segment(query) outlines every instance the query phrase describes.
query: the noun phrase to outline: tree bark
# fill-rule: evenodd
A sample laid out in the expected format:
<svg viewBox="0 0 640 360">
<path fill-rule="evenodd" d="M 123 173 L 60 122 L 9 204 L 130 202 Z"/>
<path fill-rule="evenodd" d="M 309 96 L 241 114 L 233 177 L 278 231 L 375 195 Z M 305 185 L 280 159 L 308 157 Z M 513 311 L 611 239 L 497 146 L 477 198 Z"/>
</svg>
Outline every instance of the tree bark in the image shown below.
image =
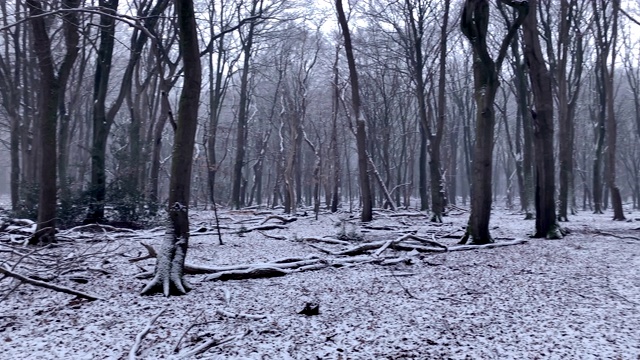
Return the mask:
<svg viewBox="0 0 640 360">
<path fill-rule="evenodd" d="M 352 96 L 352 103 L 356 125 L 356 141 L 358 157 L 359 179 L 362 203 L 361 222 L 368 222 L 372 220 L 372 197 L 368 167 L 366 128 L 365 121 L 361 113 L 361 103 L 359 90 L 358 77 L 355 61 L 353 53 L 353 48 L 347 20 L 343 9 L 342 0 L 336 0 L 336 5 L 338 16 L 338 21 L 342 31 L 350 76 Z"/>
<path fill-rule="evenodd" d="M 189 227 L 188 208 L 190 197 L 191 175 L 195 137 L 198 121 L 198 110 L 201 88 L 201 68 L 198 39 L 193 0 L 176 0 L 175 4 L 180 41 L 180 50 L 183 56 L 184 72 L 184 86 L 180 95 L 178 116 L 173 149 L 169 198 L 169 222 L 162 247 L 157 260 L 153 279 L 142 289 L 142 294 L 152 294 L 160 291 L 166 296 L 184 294 L 190 289 L 189 285 L 183 277 L 185 260 L 188 248 L 189 234 Z"/>
<path fill-rule="evenodd" d="M 106 146 L 111 124 L 108 120 L 106 106 L 106 102 L 113 55 L 113 51 L 115 40 L 115 19 L 105 13 L 100 16 L 100 44 L 98 50 L 97 64 L 94 81 L 93 101 L 93 127 L 91 153 L 91 176 L 89 190 L 91 200 L 88 213 L 85 219 L 85 223 L 95 223 L 103 221 L 106 190 Z M 118 7 L 119 0 L 100 0 L 99 5 L 107 11 L 116 12 Z"/>
<path fill-rule="evenodd" d="M 254 39 L 255 23 L 255 19 L 249 23 L 248 33 L 244 41 L 242 47 L 244 58 L 240 87 L 240 95 L 236 139 L 236 151 L 233 169 L 233 178 L 231 200 L 234 208 L 239 209 L 244 205 L 244 196 L 242 196 L 243 172 L 243 168 L 245 164 L 247 120 L 247 109 L 249 98 L 248 96 L 249 74 L 252 48 Z M 255 16 L 258 9 L 259 0 L 252 0 L 251 16 Z"/>
<path fill-rule="evenodd" d="M 517 12 L 517 18 L 509 28 L 508 32 L 501 44 L 496 60 L 492 58 L 487 49 L 487 35 L 489 19 L 489 4 L 487 0 L 467 0 L 464 5 L 461 18 L 461 30 L 472 46 L 474 60 L 474 83 L 476 107 L 476 134 L 473 157 L 471 180 L 471 212 L 466 233 L 460 243 L 482 244 L 493 243 L 489 230 L 489 224 L 491 212 L 494 133 L 495 119 L 494 104 L 497 90 L 499 85 L 498 74 L 510 43 L 529 12 L 529 2 L 501 0 L 501 2 L 514 8 Z"/>
<path fill-rule="evenodd" d="M 534 146 L 536 151 L 535 162 L 535 169 L 536 185 L 535 192 L 536 226 L 534 237 L 561 238 L 562 234 L 557 223 L 555 208 L 554 146 L 553 109 L 553 94 L 550 74 L 546 66 L 539 40 L 536 12 L 534 10 L 525 20 L 523 29 L 525 50 L 524 51 L 525 58 L 529 66 L 529 75 L 534 97 L 535 110 L 531 110 L 534 124 Z M 530 0 L 530 6 L 536 10 L 537 0 Z"/>
<path fill-rule="evenodd" d="M 44 12 L 40 0 L 28 0 L 27 4 L 30 11 L 33 33 L 34 45 L 39 67 L 41 92 L 40 91 L 39 123 L 40 129 L 39 180 L 38 224 L 35 235 L 29 240 L 29 244 L 48 243 L 55 241 L 57 194 L 57 120 L 59 100 L 66 87 L 66 84 L 78 54 L 78 48 L 79 36 L 77 32 L 78 21 L 75 13 L 69 12 L 64 15 L 63 29 L 65 40 L 66 51 L 57 76 L 55 72 L 50 39 L 47 30 L 44 18 L 41 16 Z M 67 8 L 78 7 L 79 0 L 67 0 L 62 2 L 63 7 Z"/>
</svg>

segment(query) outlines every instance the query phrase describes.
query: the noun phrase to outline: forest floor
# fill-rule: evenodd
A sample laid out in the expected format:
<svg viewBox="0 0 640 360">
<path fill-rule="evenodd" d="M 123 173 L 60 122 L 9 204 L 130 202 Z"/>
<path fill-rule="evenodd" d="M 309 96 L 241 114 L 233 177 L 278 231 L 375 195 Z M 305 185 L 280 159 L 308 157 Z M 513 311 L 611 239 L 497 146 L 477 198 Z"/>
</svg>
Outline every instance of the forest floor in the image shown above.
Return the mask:
<svg viewBox="0 0 640 360">
<path fill-rule="evenodd" d="M 103 228 L 98 232 L 77 231 L 62 233 L 63 242 L 41 249 L 21 246 L 14 235 L 0 234 L 0 265 L 30 278 L 92 294 L 101 299 L 93 301 L 0 276 L 0 354 L 2 359 L 149 359 L 182 358 L 215 359 L 640 359 L 640 223 L 629 213 L 630 222 L 612 222 L 610 214 L 598 215 L 582 212 L 565 225 L 573 232 L 562 240 L 528 239 L 535 221 L 525 221 L 522 214 L 497 209 L 492 218 L 492 233 L 498 243 L 520 238 L 529 240 L 524 244 L 466 251 L 429 252 L 403 251 L 381 247 L 354 257 L 353 266 L 327 267 L 313 271 L 291 271 L 286 276 L 240 280 L 214 281 L 209 274 L 186 275 L 194 290 L 182 297 L 139 296 L 147 280 L 135 276 L 154 269 L 155 259 L 130 262 L 148 253 L 140 241 L 159 249 L 162 238 L 162 229 L 129 232 Z M 192 213 L 192 234 L 187 263 L 202 266 L 214 266 L 263 263 L 285 258 L 346 260 L 349 256 L 334 253 L 366 242 L 392 240 L 408 232 L 452 247 L 469 215 L 462 210 L 449 214 L 443 224 L 430 224 L 425 216 L 412 211 L 394 213 L 377 210 L 374 222 L 366 229 L 347 213 L 302 216 L 275 229 L 245 232 L 262 223 L 271 214 L 283 215 L 277 211 L 220 211 L 223 245 L 218 244 L 212 212 L 203 211 Z M 299 314 L 308 303 L 319 304 L 319 315 Z M 339 235 L 350 243 L 312 243 L 309 238 L 337 239 Z M 389 259 L 386 265 L 372 260 Z M 280 223 L 274 218 L 265 224 Z"/>
</svg>

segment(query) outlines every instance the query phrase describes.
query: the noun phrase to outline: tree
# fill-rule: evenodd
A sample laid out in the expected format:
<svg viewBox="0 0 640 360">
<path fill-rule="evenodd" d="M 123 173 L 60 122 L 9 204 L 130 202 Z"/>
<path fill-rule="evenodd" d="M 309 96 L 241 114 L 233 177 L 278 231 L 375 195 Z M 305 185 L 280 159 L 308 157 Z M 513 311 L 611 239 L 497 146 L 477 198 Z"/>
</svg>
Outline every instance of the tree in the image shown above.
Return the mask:
<svg viewBox="0 0 640 360">
<path fill-rule="evenodd" d="M 356 125 L 356 140 L 358 161 L 360 189 L 362 201 L 361 222 L 368 222 L 372 220 L 372 199 L 368 165 L 366 130 L 366 124 L 361 112 L 361 103 L 357 69 L 353 52 L 353 46 L 347 20 L 343 9 L 342 0 L 336 0 L 336 6 L 339 24 L 343 34 L 344 40 L 344 45 L 347 58 L 351 84 L 353 115 Z"/>
<path fill-rule="evenodd" d="M 86 224 L 104 221 L 104 212 L 106 189 L 106 150 L 109 134 L 117 114 L 126 98 L 130 94 L 134 75 L 134 71 L 141 57 L 142 51 L 149 38 L 149 34 L 155 27 L 162 13 L 169 6 L 170 0 L 159 0 L 152 8 L 150 3 L 140 14 L 145 32 L 136 27 L 131 36 L 131 49 L 130 56 L 125 69 L 117 95 L 111 105 L 107 108 L 106 103 L 108 96 L 115 40 L 116 16 L 119 0 L 98 0 L 102 11 L 100 18 L 100 40 L 94 80 L 93 101 L 93 129 L 91 149 L 91 177 L 89 189 L 91 199 L 90 206 L 85 220 Z"/>
<path fill-rule="evenodd" d="M 556 97 L 558 114 L 559 165 L 558 221 L 568 221 L 568 214 L 574 167 L 573 155 L 574 151 L 575 125 L 574 125 L 577 102 L 581 90 L 583 63 L 583 35 L 581 31 L 581 17 L 580 12 L 584 11 L 584 1 L 572 0 L 561 0 L 558 16 L 558 31 L 557 42 L 554 43 L 553 31 L 550 16 L 551 1 L 546 0 L 544 4 L 546 16 L 541 18 L 541 23 L 547 45 L 547 53 L 550 59 L 550 69 Z"/>
<path fill-rule="evenodd" d="M 553 112 L 553 94 L 550 74 L 546 66 L 540 45 L 536 14 L 534 10 L 525 20 L 523 28 L 524 40 L 524 55 L 529 67 L 529 74 L 534 100 L 534 107 L 531 111 L 534 124 L 535 172 L 536 185 L 535 190 L 536 230 L 534 237 L 561 238 L 562 233 L 558 226 L 555 211 L 554 143 Z M 531 0 L 530 5 L 535 9 L 537 4 L 537 0 Z"/>
<path fill-rule="evenodd" d="M 77 15 L 73 12 L 68 12 L 63 15 L 63 28 L 66 51 L 58 72 L 55 72 L 51 43 L 43 15 L 44 13 L 41 2 L 37 0 L 26 0 L 30 11 L 33 35 L 33 43 L 38 61 L 41 88 L 39 102 L 39 124 L 40 136 L 39 175 L 38 226 L 33 237 L 29 240 L 30 244 L 55 242 L 57 194 L 56 172 L 57 168 L 57 121 L 59 100 L 66 87 L 68 79 L 78 54 L 78 44 L 79 40 Z M 79 0 L 66 0 L 61 3 L 64 8 L 76 8 L 79 4 Z"/>
<path fill-rule="evenodd" d="M 484 244 L 493 242 L 489 231 L 492 197 L 492 180 L 495 115 L 494 104 L 497 90 L 499 86 L 498 75 L 510 43 L 529 12 L 529 2 L 502 0 L 499 1 L 514 8 L 517 13 L 517 18 L 511 25 L 502 41 L 496 60 L 492 58 L 488 50 L 487 41 L 487 35 L 489 20 L 489 2 L 485 0 L 465 0 L 461 18 L 461 29 L 463 34 L 469 41 L 473 50 L 474 64 L 474 83 L 476 107 L 476 132 L 471 179 L 471 212 L 466 233 L 460 243 Z"/>
<path fill-rule="evenodd" d="M 174 141 L 172 161 L 168 211 L 169 215 L 168 224 L 162 247 L 158 255 L 153 279 L 142 289 L 142 294 L 150 294 L 161 292 L 166 296 L 184 294 L 190 289 L 189 284 L 183 279 L 184 264 L 188 248 L 189 234 L 189 226 L 188 209 L 190 197 L 192 163 L 195 137 L 198 121 L 198 110 L 201 88 L 201 69 L 196 22 L 194 8 L 192 0 L 175 0 L 178 27 L 180 38 L 180 50 L 183 56 L 184 72 L 184 82 L 179 102 L 179 108 Z"/>
<path fill-rule="evenodd" d="M 612 205 L 614 213 L 613 220 L 625 220 L 620 191 L 616 183 L 616 159 L 617 125 L 614 102 L 615 98 L 614 87 L 614 77 L 617 52 L 618 22 L 620 7 L 619 0 L 602 1 L 600 7 L 593 3 L 596 48 L 596 68 L 600 86 L 600 103 L 599 115 L 601 119 L 600 124 L 605 124 L 607 168 L 605 180 L 611 194 Z"/>
<path fill-rule="evenodd" d="M 247 111 L 249 100 L 249 77 L 252 49 L 254 42 L 254 35 L 257 22 L 256 16 L 262 13 L 263 9 L 263 0 L 251 0 L 250 18 L 254 19 L 249 22 L 247 33 L 242 40 L 242 44 L 243 64 L 240 87 L 240 93 L 236 140 L 236 156 L 234 162 L 232 192 L 231 198 L 233 206 L 238 209 L 244 206 L 244 197 L 241 190 L 244 180 L 242 171 L 245 163 L 247 120 Z"/>
</svg>

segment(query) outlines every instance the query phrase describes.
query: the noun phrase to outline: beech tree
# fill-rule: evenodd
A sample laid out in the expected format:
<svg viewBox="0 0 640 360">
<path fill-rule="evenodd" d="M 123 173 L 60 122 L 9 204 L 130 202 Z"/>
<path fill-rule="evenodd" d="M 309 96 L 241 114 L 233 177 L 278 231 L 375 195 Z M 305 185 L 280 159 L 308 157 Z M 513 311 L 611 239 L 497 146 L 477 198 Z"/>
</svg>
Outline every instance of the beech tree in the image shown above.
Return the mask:
<svg viewBox="0 0 640 360">
<path fill-rule="evenodd" d="M 555 211 L 554 135 L 553 122 L 553 96 L 551 80 L 551 76 L 546 66 L 542 52 L 538 32 L 537 15 L 534 10 L 525 20 L 523 29 L 524 37 L 524 54 L 529 67 L 529 74 L 534 100 L 534 107 L 531 111 L 534 124 L 535 170 L 535 177 L 536 181 L 535 192 L 536 224 L 534 237 L 561 238 L 563 235 L 557 223 Z M 530 5 L 535 9 L 537 4 L 537 0 L 530 0 Z"/>
<path fill-rule="evenodd" d="M 488 52 L 487 35 L 490 16 L 488 0 L 466 0 L 461 14 L 461 30 L 470 43 L 473 51 L 474 65 L 474 83 L 476 107 L 476 119 L 475 142 L 473 155 L 471 181 L 471 211 L 467 231 L 460 243 L 484 244 L 493 242 L 489 229 L 492 199 L 492 177 L 495 117 L 494 106 L 497 90 L 499 86 L 498 75 L 510 43 L 529 12 L 529 5 L 528 1 L 499 0 L 504 4 L 512 7 L 517 12 L 517 16 L 502 41 L 495 61 Z"/>
<path fill-rule="evenodd" d="M 606 154 L 607 158 L 605 180 L 610 192 L 614 214 L 613 220 L 625 220 L 620 191 L 616 183 L 616 161 L 617 127 L 614 102 L 615 97 L 614 88 L 614 78 L 617 52 L 618 24 L 620 8 L 619 0 L 600 1 L 600 6 L 593 2 L 596 50 L 596 76 L 598 77 L 600 100 L 598 114 L 600 127 L 605 124 L 604 129 L 601 133 L 606 133 Z"/>
<path fill-rule="evenodd" d="M 198 43 L 198 39 L 193 0 L 175 0 L 178 30 L 180 38 L 180 50 L 182 54 L 184 67 L 184 83 L 180 97 L 173 149 L 172 158 L 168 213 L 169 218 L 163 244 L 158 255 L 153 278 L 141 292 L 146 295 L 161 292 L 166 296 L 184 294 L 191 288 L 183 277 L 184 264 L 188 248 L 189 234 L 189 222 L 188 213 L 190 197 L 192 164 L 196 130 L 198 122 L 198 110 L 200 98 L 202 75 Z"/>
<path fill-rule="evenodd" d="M 66 12 L 63 16 L 63 28 L 66 50 L 63 60 L 57 73 L 55 69 L 52 46 L 43 15 L 44 11 L 41 2 L 37 0 L 26 0 L 30 11 L 35 51 L 38 61 L 41 88 L 39 100 L 39 126 L 40 130 L 39 179 L 38 225 L 34 236 L 28 241 L 32 244 L 55 242 L 57 194 L 57 155 L 57 121 L 59 100 L 64 92 L 71 71 L 78 54 L 78 44 L 79 40 L 77 15 L 73 12 Z M 74 8 L 78 6 L 80 0 L 66 0 L 61 3 L 64 8 Z"/>
<path fill-rule="evenodd" d="M 358 166 L 360 190 L 362 202 L 361 221 L 368 222 L 373 219 L 372 214 L 372 198 L 369 174 L 369 158 L 367 154 L 366 124 L 361 111 L 361 102 L 359 84 L 350 31 L 341 0 L 336 0 L 336 7 L 338 20 L 344 39 L 344 45 L 349 69 L 352 98 L 353 116 L 356 126 L 356 138 L 358 162 Z"/>
</svg>

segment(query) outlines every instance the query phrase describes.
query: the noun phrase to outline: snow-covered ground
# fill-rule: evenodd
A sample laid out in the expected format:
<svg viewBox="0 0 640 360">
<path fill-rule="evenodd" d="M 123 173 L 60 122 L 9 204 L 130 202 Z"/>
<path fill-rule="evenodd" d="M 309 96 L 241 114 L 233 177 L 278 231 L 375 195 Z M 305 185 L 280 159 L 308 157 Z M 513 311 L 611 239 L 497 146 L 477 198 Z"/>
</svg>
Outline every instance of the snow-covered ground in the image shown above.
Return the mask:
<svg viewBox="0 0 640 360">
<path fill-rule="evenodd" d="M 227 359 L 640 359 L 640 224 L 634 219 L 630 222 L 612 222 L 609 215 L 580 214 L 567 224 L 572 233 L 563 240 L 531 240 L 526 244 L 478 250 L 429 253 L 382 251 L 381 256 L 410 256 L 412 262 L 389 266 L 369 264 L 294 273 L 281 277 L 223 282 L 206 280 L 208 275 L 187 276 L 194 288 L 187 296 L 165 298 L 161 296 L 142 297 L 138 294 L 147 280 L 136 279 L 134 275 L 153 270 L 154 259 L 132 263 L 128 260 L 146 254 L 140 240 L 158 248 L 162 239 L 159 230 L 130 233 L 72 233 L 74 239 L 26 256 L 33 249 L 10 245 L 7 238 L 0 237 L 0 262 L 10 266 L 20 261 L 14 272 L 47 280 L 52 283 L 99 296 L 103 299 L 91 302 L 60 292 L 24 284 L 15 289 L 18 280 L 6 278 L 0 281 L 0 359 L 127 359 L 137 336 L 141 339 L 137 359 L 177 358 L 208 342 L 214 346 L 188 358 Z M 225 245 L 220 246 L 215 235 L 192 236 L 187 263 L 208 266 L 267 262 L 288 257 L 328 256 L 302 240 L 308 237 L 336 237 L 339 232 L 362 234 L 362 241 L 393 239 L 412 229 L 419 235 L 451 246 L 457 240 L 442 235 L 458 235 L 469 214 L 459 212 L 445 218 L 445 224 L 436 226 L 412 212 L 398 217 L 386 212 L 377 213 L 372 228 L 388 228 L 384 231 L 359 228 L 357 219 L 347 221 L 350 214 L 321 214 L 318 221 L 311 215 L 286 224 L 286 228 L 236 235 L 238 229 L 257 225 L 269 214 L 226 211 L 221 214 Z M 492 217 L 492 234 L 500 241 L 525 237 L 533 230 L 534 222 L 521 220 L 523 215 L 499 210 Z M 213 225 L 213 214 L 201 211 L 193 217 L 194 228 Z M 313 316 L 297 314 L 308 303 L 319 303 L 320 315 Z M 314 243 L 324 248 L 338 250 L 346 246 Z M 143 337 L 143 329 L 164 309 Z M 230 313 L 265 317 L 231 317 Z M 281 241 L 270 237 L 287 237 Z"/>
</svg>

